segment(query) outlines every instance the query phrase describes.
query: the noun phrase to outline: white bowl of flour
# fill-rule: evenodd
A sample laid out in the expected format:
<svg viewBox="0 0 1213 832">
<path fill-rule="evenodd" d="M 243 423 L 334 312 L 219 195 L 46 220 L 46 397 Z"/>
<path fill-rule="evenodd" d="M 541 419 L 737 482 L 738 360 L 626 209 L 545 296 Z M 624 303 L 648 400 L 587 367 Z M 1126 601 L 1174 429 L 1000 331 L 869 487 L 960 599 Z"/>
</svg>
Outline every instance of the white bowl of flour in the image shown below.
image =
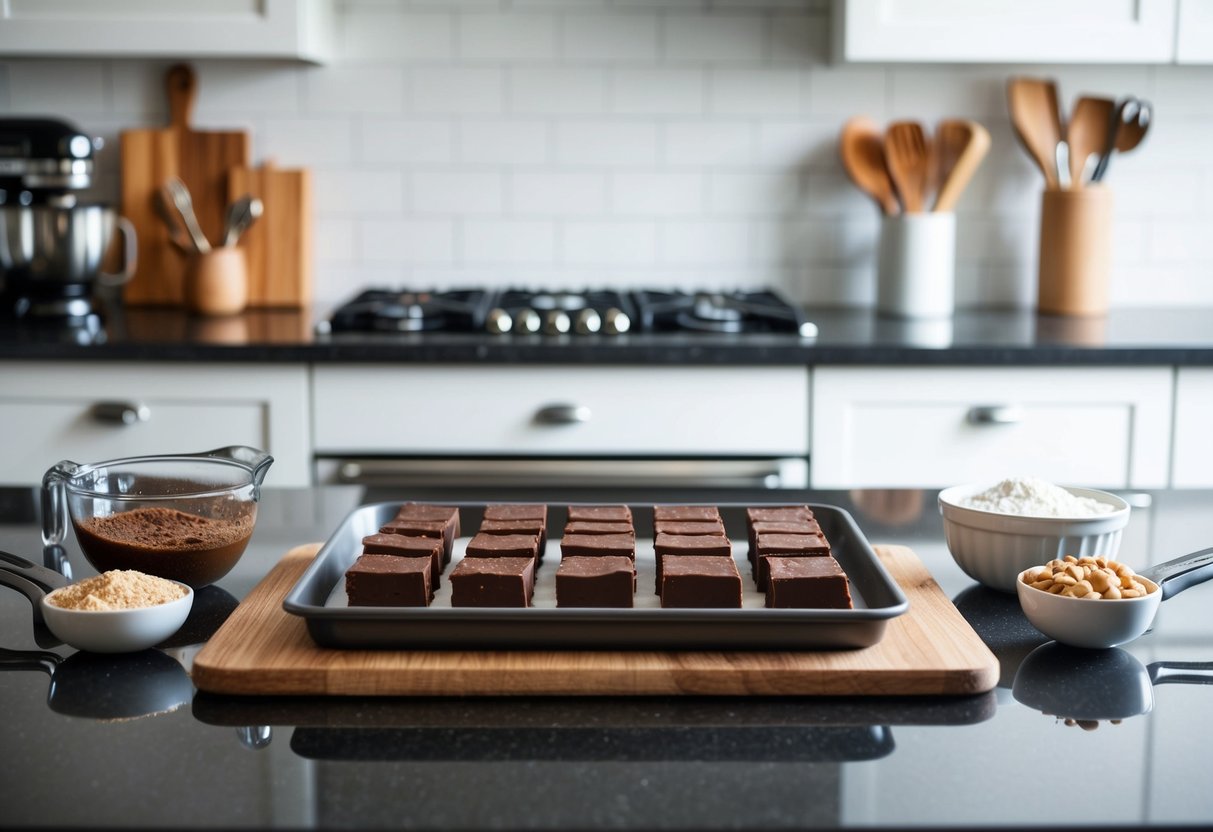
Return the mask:
<svg viewBox="0 0 1213 832">
<path fill-rule="evenodd" d="M 1115 558 L 1131 511 L 1128 503 L 1116 495 L 1093 489 L 1058 486 L 1040 479 L 1021 477 L 994 483 L 960 485 L 941 491 L 938 498 L 948 548 L 957 564 L 968 575 L 985 586 L 1005 592 L 1015 592 L 1016 577 L 1021 571 L 1067 555 Z"/>
</svg>

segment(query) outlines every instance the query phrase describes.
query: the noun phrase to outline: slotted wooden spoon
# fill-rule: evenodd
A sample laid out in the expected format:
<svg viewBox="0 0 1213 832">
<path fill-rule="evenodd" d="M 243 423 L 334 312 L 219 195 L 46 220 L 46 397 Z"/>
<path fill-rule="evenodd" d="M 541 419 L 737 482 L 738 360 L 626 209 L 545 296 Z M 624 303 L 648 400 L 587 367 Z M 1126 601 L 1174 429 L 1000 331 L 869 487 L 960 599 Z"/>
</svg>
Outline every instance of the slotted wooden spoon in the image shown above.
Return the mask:
<svg viewBox="0 0 1213 832">
<path fill-rule="evenodd" d="M 1070 153 L 1069 164 L 1073 189 L 1084 186 L 1083 173 L 1091 154 L 1101 157 L 1111 152 L 1107 140 L 1109 129 L 1117 108 L 1114 99 L 1084 96 L 1077 99 L 1070 117 L 1066 134 Z"/>
<path fill-rule="evenodd" d="M 1017 77 L 1009 79 L 1007 91 L 1010 114 L 1016 135 L 1029 154 L 1037 163 L 1045 177 L 1047 186 L 1056 189 L 1059 184 L 1056 156 L 1057 145 L 1062 139 L 1061 123 L 1056 83 L 1049 79 Z"/>
<path fill-rule="evenodd" d="M 888 170 L 886 162 L 883 141 L 876 124 L 868 117 L 853 117 L 845 123 L 840 134 L 839 147 L 842 164 L 850 179 L 859 189 L 873 198 L 885 215 L 899 214 L 900 208 Z"/>
<path fill-rule="evenodd" d="M 937 212 L 948 212 L 954 208 L 990 147 L 990 134 L 983 126 L 973 121 L 953 119 L 942 121 L 937 128 L 935 141 L 941 185 L 933 210 Z"/>
<path fill-rule="evenodd" d="M 891 122 L 886 131 L 884 146 L 889 172 L 906 213 L 921 213 L 924 208 L 931 170 L 931 156 L 930 147 L 921 124 L 911 121 Z"/>
</svg>

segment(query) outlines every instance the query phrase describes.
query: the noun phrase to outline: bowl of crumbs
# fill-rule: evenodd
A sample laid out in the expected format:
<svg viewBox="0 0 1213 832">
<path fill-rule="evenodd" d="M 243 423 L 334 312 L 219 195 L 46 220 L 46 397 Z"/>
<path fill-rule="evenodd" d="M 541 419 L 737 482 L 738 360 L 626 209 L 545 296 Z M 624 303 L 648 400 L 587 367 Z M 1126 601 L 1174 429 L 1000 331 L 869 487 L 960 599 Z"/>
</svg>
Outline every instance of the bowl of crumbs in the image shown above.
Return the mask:
<svg viewBox="0 0 1213 832">
<path fill-rule="evenodd" d="M 943 519 L 946 544 L 956 563 L 969 577 L 990 588 L 1008 593 L 1016 592 L 1017 577 L 1026 570 L 1067 556 L 1115 559 L 1131 511 L 1128 502 L 1113 494 L 1095 489 L 1060 486 L 1038 478 L 1022 477 L 1003 480 L 993 484 L 970 484 L 951 487 L 940 492 L 938 502 Z"/>
<path fill-rule="evenodd" d="M 40 611 L 47 628 L 61 641 L 80 650 L 101 653 L 120 653 L 144 650 L 164 641 L 178 631 L 185 621 L 192 607 L 194 592 L 188 585 L 130 570 L 112 570 L 55 590 L 41 598 Z"/>
</svg>

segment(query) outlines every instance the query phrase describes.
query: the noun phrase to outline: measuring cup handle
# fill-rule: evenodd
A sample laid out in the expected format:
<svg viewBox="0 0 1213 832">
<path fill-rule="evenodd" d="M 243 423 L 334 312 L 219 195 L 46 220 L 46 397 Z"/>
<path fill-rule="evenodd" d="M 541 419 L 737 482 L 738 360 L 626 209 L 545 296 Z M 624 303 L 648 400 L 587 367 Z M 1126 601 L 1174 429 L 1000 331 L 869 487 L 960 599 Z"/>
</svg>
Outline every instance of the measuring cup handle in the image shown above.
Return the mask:
<svg viewBox="0 0 1213 832">
<path fill-rule="evenodd" d="M 1213 578 L 1213 546 L 1181 557 L 1147 569 L 1142 572 L 1142 576 L 1159 584 L 1163 601 L 1191 587 Z"/>
<path fill-rule="evenodd" d="M 1152 684 L 1197 684 L 1208 685 L 1213 684 L 1213 662 L 1154 662 L 1147 667 Z"/>
<path fill-rule="evenodd" d="M 68 521 L 68 512 L 66 494 L 67 481 L 78 471 L 80 466 L 73 462 L 64 460 L 48 470 L 44 476 L 42 484 L 42 542 L 44 547 L 61 545 L 65 538 Z"/>
</svg>

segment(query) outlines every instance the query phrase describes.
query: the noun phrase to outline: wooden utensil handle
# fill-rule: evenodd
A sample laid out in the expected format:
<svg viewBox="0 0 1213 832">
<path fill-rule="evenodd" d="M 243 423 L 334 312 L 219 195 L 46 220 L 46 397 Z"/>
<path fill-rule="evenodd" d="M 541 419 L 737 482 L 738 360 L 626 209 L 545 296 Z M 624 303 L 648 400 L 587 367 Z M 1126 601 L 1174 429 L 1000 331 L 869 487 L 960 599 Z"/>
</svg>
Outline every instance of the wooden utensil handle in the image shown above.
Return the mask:
<svg viewBox="0 0 1213 832">
<path fill-rule="evenodd" d="M 188 128 L 190 123 L 197 92 L 197 84 L 196 75 L 192 67 L 186 64 L 179 64 L 171 67 L 166 76 L 166 85 L 170 116 L 170 126 L 178 128 Z"/>
</svg>

